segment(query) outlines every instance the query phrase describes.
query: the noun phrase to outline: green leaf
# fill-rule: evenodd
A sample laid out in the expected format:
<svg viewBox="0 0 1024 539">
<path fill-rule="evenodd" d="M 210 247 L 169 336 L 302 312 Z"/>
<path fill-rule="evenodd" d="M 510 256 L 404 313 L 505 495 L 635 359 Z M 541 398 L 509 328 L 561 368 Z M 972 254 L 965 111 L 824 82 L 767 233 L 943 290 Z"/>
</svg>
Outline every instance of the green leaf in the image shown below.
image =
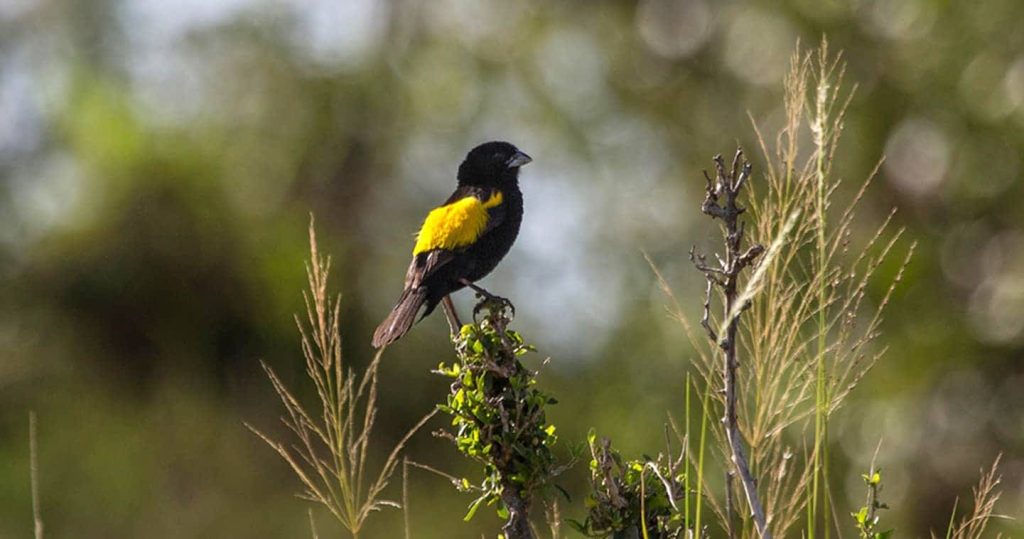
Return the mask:
<svg viewBox="0 0 1024 539">
<path fill-rule="evenodd" d="M 478 498 L 473 501 L 470 505 L 467 513 L 464 518 L 464 522 L 469 522 L 473 517 L 478 509 L 486 500 L 488 494 L 484 494 Z"/>
</svg>

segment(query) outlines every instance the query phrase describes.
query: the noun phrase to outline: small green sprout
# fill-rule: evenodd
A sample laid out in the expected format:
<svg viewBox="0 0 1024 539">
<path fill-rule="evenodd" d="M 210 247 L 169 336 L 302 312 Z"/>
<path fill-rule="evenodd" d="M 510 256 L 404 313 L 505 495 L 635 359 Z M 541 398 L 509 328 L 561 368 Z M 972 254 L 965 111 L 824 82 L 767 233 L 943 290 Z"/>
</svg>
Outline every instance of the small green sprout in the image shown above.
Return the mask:
<svg viewBox="0 0 1024 539">
<path fill-rule="evenodd" d="M 882 489 L 882 478 L 880 470 L 873 470 L 867 474 L 861 474 L 868 489 L 866 504 L 857 511 L 850 514 L 857 524 L 861 539 L 888 539 L 893 536 L 894 530 L 876 531 L 880 520 L 878 511 L 882 509 L 888 509 L 888 506 L 879 500 L 879 495 Z"/>
</svg>

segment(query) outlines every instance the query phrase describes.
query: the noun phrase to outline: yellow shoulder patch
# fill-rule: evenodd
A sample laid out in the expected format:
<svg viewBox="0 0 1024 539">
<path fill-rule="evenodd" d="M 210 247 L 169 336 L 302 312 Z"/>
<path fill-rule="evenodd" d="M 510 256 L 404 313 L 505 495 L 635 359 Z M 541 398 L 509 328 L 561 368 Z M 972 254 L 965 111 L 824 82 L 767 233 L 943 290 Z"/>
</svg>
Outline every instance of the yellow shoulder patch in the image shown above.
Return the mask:
<svg viewBox="0 0 1024 539">
<path fill-rule="evenodd" d="M 485 229 L 489 218 L 488 209 L 501 205 L 503 198 L 500 191 L 496 191 L 484 202 L 474 196 L 469 196 L 433 210 L 427 216 L 419 232 L 413 252 L 413 256 L 435 249 L 453 249 L 473 244 Z"/>
</svg>

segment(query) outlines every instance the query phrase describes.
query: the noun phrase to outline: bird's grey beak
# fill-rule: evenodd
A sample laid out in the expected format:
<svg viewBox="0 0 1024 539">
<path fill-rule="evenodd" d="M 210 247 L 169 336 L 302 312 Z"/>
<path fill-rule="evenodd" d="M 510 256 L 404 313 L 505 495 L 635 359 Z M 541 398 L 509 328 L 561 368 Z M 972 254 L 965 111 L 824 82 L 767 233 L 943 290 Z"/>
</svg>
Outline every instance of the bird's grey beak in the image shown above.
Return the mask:
<svg viewBox="0 0 1024 539">
<path fill-rule="evenodd" d="M 528 155 L 520 151 L 516 151 L 514 155 L 505 163 L 508 168 L 513 168 L 520 167 L 529 163 L 532 162 L 532 158 Z"/>
</svg>

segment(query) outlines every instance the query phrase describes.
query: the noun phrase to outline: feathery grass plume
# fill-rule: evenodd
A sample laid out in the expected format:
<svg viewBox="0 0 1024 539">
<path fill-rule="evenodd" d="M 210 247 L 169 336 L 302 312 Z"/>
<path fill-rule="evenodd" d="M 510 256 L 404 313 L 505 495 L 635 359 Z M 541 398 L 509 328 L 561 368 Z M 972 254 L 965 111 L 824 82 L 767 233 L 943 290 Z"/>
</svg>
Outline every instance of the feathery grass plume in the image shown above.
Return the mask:
<svg viewBox="0 0 1024 539">
<path fill-rule="evenodd" d="M 883 314 L 913 252 L 912 243 L 880 298 L 868 298 L 868 287 L 883 264 L 893 257 L 903 229 L 891 230 L 892 213 L 865 239 L 855 243 L 854 224 L 857 208 L 878 169 L 877 165 L 848 200 L 839 200 L 839 181 L 831 171 L 851 93 L 842 91 L 844 68 L 840 56 L 831 54 L 825 41 L 817 52 L 795 52 L 784 80 L 785 124 L 771 142 L 753 125 L 765 160 L 763 176 L 750 181 L 748 236 L 754 241 L 772 245 L 772 252 L 761 260 L 743 287 L 753 291 L 740 323 L 739 350 L 745 373 L 737 387 L 739 430 L 749 446 L 749 460 L 772 532 L 782 538 L 806 515 L 805 537 L 827 537 L 838 512 L 828 509 L 828 420 L 886 349 L 876 345 Z M 659 274 L 659 284 L 668 297 L 670 314 L 677 319 L 697 352 L 692 362 L 705 383 L 718 388 L 723 383 L 715 351 L 691 324 L 669 286 Z M 732 311 L 719 319 L 708 313 L 709 298 L 705 300 L 703 326 L 717 329 L 727 326 Z M 712 429 L 725 463 L 731 460 L 729 444 L 722 429 Z M 742 514 L 741 537 L 758 537 L 747 514 Z M 813 147 L 801 148 L 801 134 L 810 132 Z M 714 405 L 724 410 L 724 394 L 713 392 Z M 798 458 L 790 445 L 805 446 L 803 458 Z M 720 520 L 726 519 L 720 504 L 711 504 Z"/>
<path fill-rule="evenodd" d="M 856 210 L 877 170 L 873 170 L 848 202 L 839 201 L 832 167 L 851 93 L 842 94 L 844 67 L 840 55 L 831 55 L 825 40 L 817 52 L 795 53 L 785 83 L 787 125 L 779 132 L 772 152 L 759 131 L 758 136 L 768 165 L 764 183 L 753 187 L 764 189 L 751 203 L 755 237 L 776 237 L 794 210 L 808 217 L 794 227 L 787 242 L 768 271 L 761 292 L 744 327 L 744 345 L 752 365 L 750 383 L 744 388 L 745 402 L 751 420 L 743 429 L 749 434 L 752 467 L 766 475 L 766 504 L 780 536 L 797 522 L 801 509 L 806 509 L 808 537 L 829 536 L 836 512 L 829 509 L 828 472 L 828 420 L 886 349 L 872 345 L 878 336 L 883 313 L 915 247 L 910 245 L 893 279 L 873 307 L 867 300 L 868 287 L 881 265 L 889 259 L 904 230 L 890 230 L 891 212 L 866 241 L 851 248 Z M 813 443 L 804 465 L 789 464 L 791 452 L 782 435 L 789 427 L 804 428 L 810 420 L 813 425 Z M 810 129 L 814 146 L 804 159 L 797 141 L 801 129 Z"/>
<path fill-rule="evenodd" d="M 435 412 L 425 415 L 395 446 L 372 478 L 366 469 L 371 434 L 376 416 L 378 370 L 382 351 L 378 352 L 360 377 L 343 363 L 339 322 L 340 296 L 331 298 L 328 292 L 330 258 L 319 255 L 313 219 L 309 229 L 310 259 L 306 267 L 310 291 L 303 293 L 306 306 L 306 320 L 294 317 L 300 334 L 307 375 L 314 385 L 318 399 L 314 407 L 307 407 L 287 388 L 273 370 L 264 362 L 263 367 L 286 411 L 282 421 L 298 439 L 298 443 L 286 444 L 272 439 L 251 425 L 246 426 L 273 448 L 291 468 L 305 488 L 300 497 L 324 506 L 356 539 L 370 514 L 386 506 L 399 507 L 399 504 L 381 497 L 399 462 L 399 453 L 411 436 L 431 418 Z"/>
<path fill-rule="evenodd" d="M 994 514 L 995 505 L 1001 497 L 1001 492 L 996 490 L 1001 481 L 1001 477 L 998 473 L 998 469 L 1002 455 L 1000 454 L 995 460 L 987 473 L 982 470 L 982 476 L 977 486 L 972 489 L 974 499 L 974 503 L 971 513 L 962 517 L 959 523 L 954 524 L 956 509 L 955 505 L 947 530 L 946 539 L 981 539 L 990 520 L 994 518 L 1010 518 L 1003 515 Z M 937 535 L 933 533 L 931 538 L 935 539 Z"/>
</svg>

